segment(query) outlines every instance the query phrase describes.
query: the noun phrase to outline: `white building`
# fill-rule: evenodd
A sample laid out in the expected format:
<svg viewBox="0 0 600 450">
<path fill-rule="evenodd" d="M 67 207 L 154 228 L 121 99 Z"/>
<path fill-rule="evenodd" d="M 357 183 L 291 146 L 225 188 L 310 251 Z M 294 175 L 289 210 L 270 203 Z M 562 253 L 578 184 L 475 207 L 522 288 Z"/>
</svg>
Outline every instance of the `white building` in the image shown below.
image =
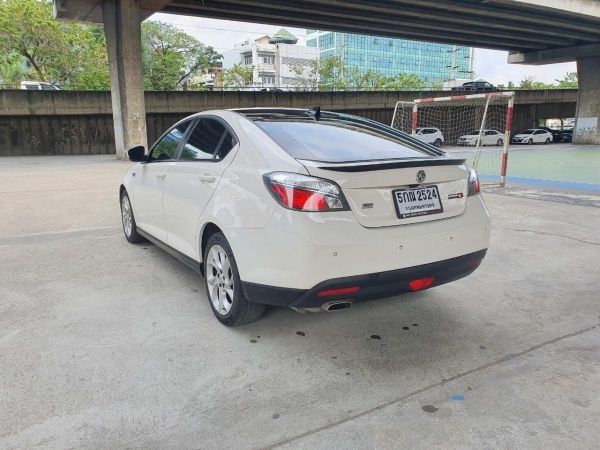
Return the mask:
<svg viewBox="0 0 600 450">
<path fill-rule="evenodd" d="M 292 90 L 299 89 L 306 90 L 317 89 L 318 81 L 317 65 L 315 63 L 319 57 L 319 52 L 318 48 L 297 45 L 298 39 L 282 27 L 274 36 L 264 36 L 254 40 L 248 39 L 235 45 L 234 49 L 224 52 L 223 57 L 223 68 L 228 69 L 238 64 L 248 67 L 253 66 L 253 75 L 252 84 L 248 87 L 256 89 L 277 89 Z"/>
</svg>

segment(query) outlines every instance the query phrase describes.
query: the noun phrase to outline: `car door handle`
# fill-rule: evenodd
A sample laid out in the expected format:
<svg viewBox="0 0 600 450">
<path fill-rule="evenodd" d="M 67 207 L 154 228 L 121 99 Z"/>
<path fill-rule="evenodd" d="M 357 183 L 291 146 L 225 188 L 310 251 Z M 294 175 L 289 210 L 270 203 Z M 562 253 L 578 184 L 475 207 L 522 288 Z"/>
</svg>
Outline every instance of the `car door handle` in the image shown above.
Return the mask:
<svg viewBox="0 0 600 450">
<path fill-rule="evenodd" d="M 161 174 L 156 174 L 156 179 L 160 181 L 164 180 L 166 176 L 166 173 L 159 173 Z"/>
<path fill-rule="evenodd" d="M 215 176 L 208 174 L 203 174 L 198 176 L 199 180 L 203 183 L 211 183 L 215 182 L 216 178 Z"/>
</svg>

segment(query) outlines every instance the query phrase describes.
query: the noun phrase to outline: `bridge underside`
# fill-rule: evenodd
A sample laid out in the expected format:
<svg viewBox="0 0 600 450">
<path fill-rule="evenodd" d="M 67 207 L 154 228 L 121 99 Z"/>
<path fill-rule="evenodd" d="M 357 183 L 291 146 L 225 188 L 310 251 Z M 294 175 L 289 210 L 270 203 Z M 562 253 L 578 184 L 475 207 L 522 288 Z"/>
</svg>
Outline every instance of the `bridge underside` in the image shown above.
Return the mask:
<svg viewBox="0 0 600 450">
<path fill-rule="evenodd" d="M 509 50 L 509 63 L 541 64 L 578 60 L 578 69 L 594 73 L 579 75 L 586 80 L 580 91 L 580 101 L 588 104 L 581 110 L 588 114 L 600 110 L 600 77 L 596 74 L 600 63 L 600 2 L 592 0 L 381 0 L 376 2 L 371 0 L 54 0 L 56 18 L 104 23 L 110 56 L 113 78 L 113 100 L 126 108 L 132 102 L 128 110 L 134 110 L 143 100 L 141 89 L 141 66 L 139 61 L 123 61 L 123 55 L 133 55 L 141 49 L 138 41 L 139 31 L 132 30 L 133 24 L 148 17 L 154 12 L 159 12 L 307 28 L 386 36 L 503 50 Z M 600 143 L 600 133 L 596 127 L 591 141 Z M 135 131 L 141 124 L 135 123 L 124 127 Z M 140 128 L 132 137 L 145 136 Z M 128 120 L 124 110 L 119 121 Z M 126 145 L 144 143 L 126 141 L 121 144 Z M 591 118 L 586 124 L 593 124 Z"/>
</svg>

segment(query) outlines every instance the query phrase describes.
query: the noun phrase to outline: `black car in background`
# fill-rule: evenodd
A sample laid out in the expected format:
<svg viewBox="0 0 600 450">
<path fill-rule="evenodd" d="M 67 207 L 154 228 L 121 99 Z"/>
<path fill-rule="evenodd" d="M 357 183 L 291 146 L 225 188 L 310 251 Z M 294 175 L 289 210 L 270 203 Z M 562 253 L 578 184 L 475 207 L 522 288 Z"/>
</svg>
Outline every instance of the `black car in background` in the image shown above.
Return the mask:
<svg viewBox="0 0 600 450">
<path fill-rule="evenodd" d="M 462 86 L 456 86 L 451 88 L 451 90 L 456 91 L 498 91 L 499 89 L 490 83 L 483 80 L 476 81 L 464 82 Z"/>
<path fill-rule="evenodd" d="M 572 129 L 566 129 L 560 130 L 556 129 L 552 129 L 548 127 L 538 127 L 551 133 L 553 137 L 553 142 L 556 143 L 566 142 L 568 143 L 572 142 L 572 136 L 573 132 Z"/>
</svg>

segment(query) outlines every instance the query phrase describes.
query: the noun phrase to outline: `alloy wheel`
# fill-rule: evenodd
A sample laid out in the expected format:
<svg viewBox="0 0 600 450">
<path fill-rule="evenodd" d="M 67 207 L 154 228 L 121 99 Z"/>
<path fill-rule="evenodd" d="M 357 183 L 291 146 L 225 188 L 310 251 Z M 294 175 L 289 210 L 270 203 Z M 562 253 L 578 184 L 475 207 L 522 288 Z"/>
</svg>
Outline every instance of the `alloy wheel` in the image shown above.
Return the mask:
<svg viewBox="0 0 600 450">
<path fill-rule="evenodd" d="M 224 249 L 218 245 L 214 245 L 209 249 L 206 265 L 206 280 L 210 299 L 214 308 L 219 314 L 224 316 L 228 314 L 232 308 L 234 296 L 234 278 L 230 260 Z"/>
<path fill-rule="evenodd" d="M 126 236 L 131 236 L 132 231 L 133 227 L 133 221 L 131 207 L 129 199 L 127 195 L 123 195 L 121 198 L 121 210 L 123 226 Z"/>
</svg>

